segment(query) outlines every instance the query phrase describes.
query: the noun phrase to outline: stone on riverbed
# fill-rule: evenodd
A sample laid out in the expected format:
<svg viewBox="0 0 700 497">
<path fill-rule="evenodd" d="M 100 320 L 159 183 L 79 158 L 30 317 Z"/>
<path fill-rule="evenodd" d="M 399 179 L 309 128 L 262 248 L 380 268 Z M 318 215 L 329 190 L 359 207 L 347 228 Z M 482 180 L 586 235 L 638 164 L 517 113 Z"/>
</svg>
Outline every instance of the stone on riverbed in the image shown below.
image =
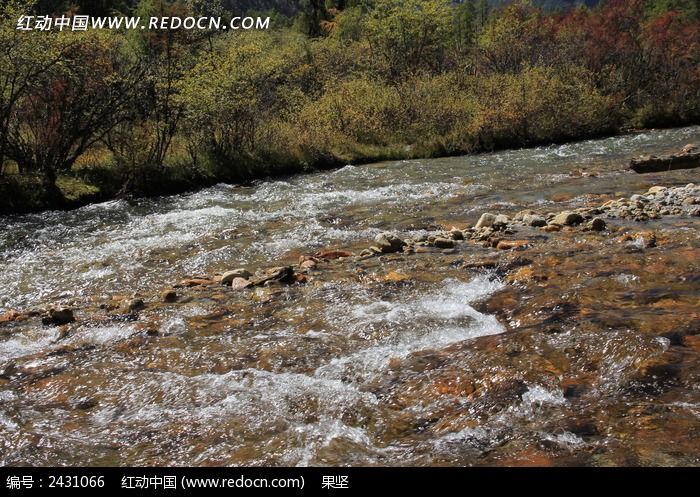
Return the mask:
<svg viewBox="0 0 700 497">
<path fill-rule="evenodd" d="M 438 237 L 433 241 L 433 245 L 437 248 L 446 249 L 454 248 L 455 244 L 454 240 L 446 238 Z"/>
<path fill-rule="evenodd" d="M 484 213 L 480 218 L 474 227 L 477 229 L 492 227 L 497 217 L 496 215 L 489 213 Z"/>
<path fill-rule="evenodd" d="M 142 310 L 145 308 L 145 304 L 144 300 L 139 298 L 134 298 L 136 299 L 129 300 L 126 307 L 127 307 L 127 311 L 130 312 Z"/>
<path fill-rule="evenodd" d="M 22 316 L 22 314 L 16 311 L 12 310 L 11 310 L 1 314 L 0 315 L 0 323 L 12 322 L 15 321 L 19 320 Z"/>
<path fill-rule="evenodd" d="M 41 318 L 44 325 L 54 325 L 58 326 L 67 324 L 71 323 L 75 321 L 75 317 L 73 311 L 68 308 L 63 308 L 59 309 L 50 309 L 45 317 Z"/>
<path fill-rule="evenodd" d="M 527 226 L 534 227 L 543 227 L 547 225 L 546 219 L 542 216 L 535 214 L 527 214 L 522 217 L 523 224 Z"/>
<path fill-rule="evenodd" d="M 530 240 L 502 240 L 497 243 L 496 248 L 499 250 L 523 250 L 528 248 L 530 244 Z"/>
<path fill-rule="evenodd" d="M 249 282 L 254 286 L 262 285 L 269 281 L 276 281 L 289 284 L 294 282 L 294 272 L 291 266 L 285 266 L 283 267 L 272 268 L 264 271 L 252 278 Z"/>
<path fill-rule="evenodd" d="M 406 243 L 399 237 L 392 233 L 382 233 L 376 236 L 375 241 L 382 253 L 393 253 L 401 251 Z"/>
<path fill-rule="evenodd" d="M 166 290 L 161 293 L 161 300 L 165 303 L 172 303 L 176 302 L 178 298 L 178 293 L 174 290 Z"/>
<path fill-rule="evenodd" d="M 497 215 L 495 219 L 494 220 L 492 225 L 494 229 L 505 229 L 510 223 L 510 219 L 508 216 L 504 215 L 500 214 L 502 215 Z"/>
<path fill-rule="evenodd" d="M 329 260 L 353 257 L 354 255 L 352 252 L 343 250 L 324 250 L 316 253 L 315 255 L 317 258 Z"/>
<path fill-rule="evenodd" d="M 244 278 L 238 277 L 237 277 L 232 280 L 231 285 L 232 289 L 234 290 L 238 290 L 250 287 L 253 284 L 249 280 Z"/>
<path fill-rule="evenodd" d="M 554 216 L 554 217 L 549 224 L 555 224 L 563 226 L 574 226 L 579 224 L 583 222 L 583 218 L 580 214 L 570 211 L 564 211 Z"/>
<path fill-rule="evenodd" d="M 603 219 L 599 218 L 594 218 L 586 224 L 586 230 L 600 232 L 605 230 L 606 228 L 606 223 Z"/>
<path fill-rule="evenodd" d="M 253 275 L 247 269 L 243 268 L 239 268 L 234 270 L 224 273 L 222 277 L 220 282 L 222 285 L 229 286 L 231 285 L 234 279 L 239 278 L 248 279 Z"/>
<path fill-rule="evenodd" d="M 300 267 L 303 269 L 311 269 L 317 266 L 318 263 L 315 260 L 311 259 L 307 259 L 300 263 Z"/>
<path fill-rule="evenodd" d="M 457 240 L 460 241 L 464 240 L 464 235 L 463 231 L 455 227 L 452 227 L 449 233 L 453 240 Z"/>
</svg>

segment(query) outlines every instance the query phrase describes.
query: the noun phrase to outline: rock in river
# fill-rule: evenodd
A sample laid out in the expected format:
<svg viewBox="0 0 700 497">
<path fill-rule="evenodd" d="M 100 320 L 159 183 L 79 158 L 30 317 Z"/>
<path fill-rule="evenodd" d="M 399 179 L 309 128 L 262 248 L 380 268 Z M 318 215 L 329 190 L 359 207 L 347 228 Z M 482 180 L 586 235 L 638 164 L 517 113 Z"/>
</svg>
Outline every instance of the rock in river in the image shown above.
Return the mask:
<svg viewBox="0 0 700 497">
<path fill-rule="evenodd" d="M 476 229 L 491 227 L 494 223 L 497 217 L 496 215 L 489 213 L 484 213 L 480 218 L 475 226 Z"/>
<path fill-rule="evenodd" d="M 564 211 L 554 216 L 550 223 L 551 224 L 556 224 L 564 226 L 572 226 L 577 225 L 583 222 L 583 218 L 580 214 L 570 211 Z"/>
<path fill-rule="evenodd" d="M 54 325 L 58 326 L 70 323 L 75 321 L 74 313 L 71 309 L 67 308 L 63 308 L 59 309 L 50 309 L 47 315 L 41 319 L 44 325 Z"/>
<path fill-rule="evenodd" d="M 455 244 L 454 240 L 446 238 L 438 237 L 433 241 L 433 245 L 438 248 L 447 249 L 454 248 Z"/>
<path fill-rule="evenodd" d="M 235 278 L 239 278 L 248 279 L 253 275 L 249 271 L 244 268 L 240 268 L 224 273 L 220 281 L 222 285 L 230 286 Z"/>
<path fill-rule="evenodd" d="M 270 269 L 258 274 L 249 281 L 253 285 L 262 285 L 269 281 L 278 281 L 282 283 L 294 283 L 294 272 L 291 266 L 285 266 Z"/>
<path fill-rule="evenodd" d="M 376 236 L 375 241 L 383 253 L 393 253 L 398 252 L 402 250 L 405 243 L 404 241 L 394 234 L 390 233 L 382 233 Z"/>
<path fill-rule="evenodd" d="M 177 301 L 178 296 L 176 291 L 174 290 L 166 290 L 161 293 L 161 300 L 166 303 L 172 303 Z"/>
<path fill-rule="evenodd" d="M 546 219 L 542 216 L 535 214 L 525 214 L 522 219 L 523 223 L 527 226 L 534 227 L 543 227 L 547 225 Z"/>
</svg>

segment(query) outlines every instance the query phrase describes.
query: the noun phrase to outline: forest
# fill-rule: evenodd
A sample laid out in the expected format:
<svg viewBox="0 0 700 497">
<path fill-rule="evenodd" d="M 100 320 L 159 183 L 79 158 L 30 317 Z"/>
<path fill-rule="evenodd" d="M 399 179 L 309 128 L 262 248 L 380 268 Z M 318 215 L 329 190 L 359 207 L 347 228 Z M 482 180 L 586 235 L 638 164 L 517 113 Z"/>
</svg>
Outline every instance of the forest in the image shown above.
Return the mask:
<svg viewBox="0 0 700 497">
<path fill-rule="evenodd" d="M 700 2 L 693 0 L 612 0 L 601 2 L 507 2 L 424 0 L 259 0 L 233 1 L 99 0 L 10 0 L 0 8 L 0 212 L 75 206 L 111 198 L 171 193 L 223 182 L 236 182 L 378 160 L 444 156 L 563 142 L 641 129 L 700 123 Z M 189 31 L 109 30 L 25 32 L 16 29 L 19 16 L 29 14 L 175 16 L 219 15 L 225 18 L 242 11 L 272 17 L 269 31 Z"/>
</svg>

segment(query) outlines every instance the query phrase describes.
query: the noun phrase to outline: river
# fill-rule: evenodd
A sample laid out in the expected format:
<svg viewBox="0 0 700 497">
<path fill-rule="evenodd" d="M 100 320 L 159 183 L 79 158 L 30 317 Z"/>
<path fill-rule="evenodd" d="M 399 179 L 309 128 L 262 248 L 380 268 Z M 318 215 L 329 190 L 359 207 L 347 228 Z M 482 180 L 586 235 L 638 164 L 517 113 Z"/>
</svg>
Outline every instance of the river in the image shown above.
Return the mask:
<svg viewBox="0 0 700 497">
<path fill-rule="evenodd" d="M 421 358 L 424 353 L 458 357 L 465 370 L 483 360 L 469 344 L 506 333 L 501 321 L 475 304 L 503 289 L 506 283 L 493 272 L 468 273 L 449 266 L 440 271 L 429 263 L 412 286 L 370 287 L 344 269 L 301 292 L 287 290 L 270 294 L 261 290 L 226 305 L 225 313 L 218 298 L 194 299 L 172 308 L 155 308 L 144 313 L 159 336 L 145 336 L 139 321 L 80 319 L 66 337 L 55 327 L 19 323 L 0 331 L 0 370 L 19 367 L 40 372 L 28 380 L 0 379 L 0 465 L 322 465 L 491 464 L 495 448 L 551 447 L 565 464 L 593 464 L 594 450 L 618 439 L 600 429 L 595 441 L 555 424 L 568 414 L 569 402 L 559 389 L 520 376 L 521 391 L 497 398 L 500 407 L 461 404 L 455 412 L 455 398 L 429 402 L 420 398 L 425 385 L 435 379 Z M 329 246 L 357 251 L 382 231 L 420 232 L 453 222 L 474 223 L 483 211 L 512 213 L 525 208 L 546 210 L 551 206 L 580 205 L 588 196 L 639 193 L 656 183 L 685 184 L 693 174 L 683 170 L 659 175 L 637 175 L 627 170 L 630 157 L 650 153 L 661 154 L 700 140 L 700 126 L 552 146 L 463 157 L 379 163 L 261 182 L 248 186 L 220 185 L 197 192 L 161 198 L 106 202 L 67 212 L 48 212 L 0 218 L 0 312 L 43 308 L 59 304 L 81 309 L 121 296 L 146 298 L 182 279 L 242 267 L 252 268 L 296 262 L 300 256 Z M 634 335 L 605 342 L 614 358 L 624 344 L 643 355 L 663 349 L 668 344 Z M 690 419 L 697 419 L 700 409 L 692 391 L 685 401 Z M 457 371 L 438 391 L 463 388 Z M 498 377 L 498 365 L 483 363 Z M 462 397 L 470 397 L 472 388 L 465 385 Z"/>
</svg>

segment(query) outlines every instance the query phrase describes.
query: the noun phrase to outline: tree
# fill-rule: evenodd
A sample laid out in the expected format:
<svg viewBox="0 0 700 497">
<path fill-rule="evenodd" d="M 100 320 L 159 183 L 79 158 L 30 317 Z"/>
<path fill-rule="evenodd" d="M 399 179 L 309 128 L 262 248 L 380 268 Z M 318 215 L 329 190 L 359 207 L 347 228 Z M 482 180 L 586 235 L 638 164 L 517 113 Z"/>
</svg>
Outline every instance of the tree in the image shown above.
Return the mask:
<svg viewBox="0 0 700 497">
<path fill-rule="evenodd" d="M 455 40 L 457 48 L 459 52 L 464 52 L 474 44 L 476 33 L 475 29 L 477 20 L 476 6 L 474 0 L 464 0 L 455 8 L 454 19 Z"/>
<path fill-rule="evenodd" d="M 54 42 L 54 38 L 50 32 L 43 36 L 32 36 L 15 29 L 18 17 L 32 11 L 34 0 L 12 1 L 0 7 L 0 167 L 7 157 L 9 133 L 15 123 L 17 107 L 23 97 L 29 93 L 37 81 L 59 65 L 65 55 L 64 51 Z"/>
<path fill-rule="evenodd" d="M 373 9 L 369 12 L 366 24 L 368 38 L 380 65 L 390 79 L 398 79 L 408 74 L 423 70 L 438 71 L 443 67 L 445 55 L 449 44 L 452 32 L 451 25 L 452 14 L 450 4 L 444 0 L 377 0 Z"/>
<path fill-rule="evenodd" d="M 139 69 L 120 60 L 115 45 L 119 41 L 110 33 L 85 32 L 87 33 L 61 33 L 52 38 L 51 48 L 57 62 L 44 66 L 44 70 L 24 83 L 24 90 L 18 97 L 8 122 L 5 144 L 6 156 L 17 163 L 22 171 L 31 171 L 42 175 L 48 194 L 59 201 L 61 196 L 56 185 L 58 174 L 68 170 L 83 153 L 129 116 L 135 90 L 142 75 Z"/>
<path fill-rule="evenodd" d="M 189 52 L 196 44 L 195 33 L 190 31 L 144 31 L 135 30 L 128 33 L 129 40 L 127 56 L 137 65 L 143 68 L 143 77 L 138 83 L 138 93 L 140 97 L 131 108 L 129 119 L 121 122 L 106 134 L 104 141 L 126 174 L 122 191 L 137 192 L 146 192 L 148 172 L 162 170 L 185 110 L 183 104 L 177 100 L 177 83 L 191 64 Z M 190 11 L 181 5 L 173 5 L 157 0 L 140 0 L 135 14 L 142 17 L 161 16 L 186 16 Z"/>
</svg>

